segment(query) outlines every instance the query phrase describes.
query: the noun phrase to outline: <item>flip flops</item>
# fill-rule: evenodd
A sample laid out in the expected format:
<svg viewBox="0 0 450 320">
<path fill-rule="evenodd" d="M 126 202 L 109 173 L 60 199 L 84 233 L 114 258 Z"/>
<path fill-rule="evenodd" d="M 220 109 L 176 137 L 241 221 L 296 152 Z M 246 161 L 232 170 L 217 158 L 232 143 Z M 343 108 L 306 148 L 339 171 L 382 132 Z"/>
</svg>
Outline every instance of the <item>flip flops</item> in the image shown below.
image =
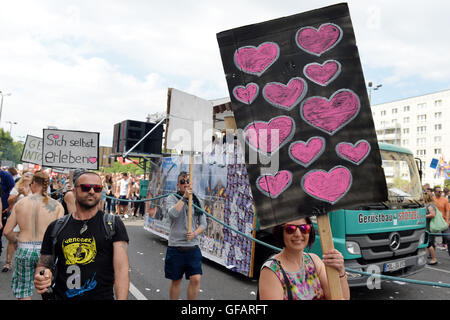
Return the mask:
<svg viewBox="0 0 450 320">
<path fill-rule="evenodd" d="M 11 266 L 7 264 L 7 265 L 4 266 L 2 270 L 3 273 L 5 273 L 11 270 Z"/>
<path fill-rule="evenodd" d="M 426 264 L 431 265 L 435 265 L 439 263 L 436 261 L 434 262 L 429 262 Z"/>
</svg>

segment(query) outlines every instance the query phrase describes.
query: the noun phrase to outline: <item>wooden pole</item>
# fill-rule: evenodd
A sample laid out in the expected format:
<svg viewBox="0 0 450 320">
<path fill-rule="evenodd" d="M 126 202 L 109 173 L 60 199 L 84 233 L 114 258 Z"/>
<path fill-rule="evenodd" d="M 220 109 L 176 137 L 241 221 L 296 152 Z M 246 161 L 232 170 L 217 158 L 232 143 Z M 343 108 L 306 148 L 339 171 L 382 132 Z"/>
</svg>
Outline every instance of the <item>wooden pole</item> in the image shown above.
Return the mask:
<svg viewBox="0 0 450 320">
<path fill-rule="evenodd" d="M 188 232 L 192 232 L 192 194 L 190 194 L 188 200 Z M 189 171 L 189 175 L 190 187 L 193 188 L 193 169 L 194 157 L 194 153 L 192 152 L 190 152 L 190 158 Z"/>
<path fill-rule="evenodd" d="M 69 188 L 67 189 L 72 190 L 73 186 L 73 177 L 74 171 L 70 171 L 69 176 Z"/>
<path fill-rule="evenodd" d="M 334 245 L 328 213 L 317 216 L 317 224 L 323 253 L 328 252 L 334 249 Z M 342 293 L 339 276 L 339 272 L 335 269 L 331 267 L 326 267 L 326 272 L 330 291 L 332 300 L 342 300 Z"/>
</svg>

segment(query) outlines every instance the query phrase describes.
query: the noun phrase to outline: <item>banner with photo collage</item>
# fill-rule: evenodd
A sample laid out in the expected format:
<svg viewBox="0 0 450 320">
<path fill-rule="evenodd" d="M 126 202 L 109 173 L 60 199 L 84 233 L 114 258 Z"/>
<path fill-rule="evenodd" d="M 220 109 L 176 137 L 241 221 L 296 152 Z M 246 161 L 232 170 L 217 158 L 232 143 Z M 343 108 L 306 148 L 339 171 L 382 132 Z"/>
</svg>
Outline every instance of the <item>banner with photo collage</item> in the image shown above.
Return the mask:
<svg viewBox="0 0 450 320">
<path fill-rule="evenodd" d="M 254 237 L 255 215 L 252 195 L 245 164 L 240 153 L 241 148 L 237 146 L 238 142 L 234 141 L 234 151 L 221 144 L 216 144 L 213 152 L 196 156 L 194 163 L 194 192 L 203 202 L 204 210 L 219 220 L 247 235 Z M 200 238 L 200 247 L 204 257 L 222 265 L 231 270 L 249 277 L 252 277 L 252 262 L 253 242 L 247 238 L 207 217 L 207 229 Z M 180 172 L 189 170 L 189 156 L 173 156 L 157 159 L 156 164 L 160 167 L 152 170 L 147 197 L 150 198 L 177 191 L 177 179 Z M 168 240 L 170 225 L 164 198 L 153 202 L 146 202 L 144 229 Z"/>
</svg>

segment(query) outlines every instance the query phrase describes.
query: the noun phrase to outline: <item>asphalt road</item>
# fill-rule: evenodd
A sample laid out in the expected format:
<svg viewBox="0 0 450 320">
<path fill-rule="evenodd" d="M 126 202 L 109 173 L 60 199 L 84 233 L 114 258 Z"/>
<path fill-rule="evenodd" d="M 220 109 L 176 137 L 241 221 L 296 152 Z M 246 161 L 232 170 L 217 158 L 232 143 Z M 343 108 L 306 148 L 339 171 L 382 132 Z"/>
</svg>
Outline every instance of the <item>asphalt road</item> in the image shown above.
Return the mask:
<svg viewBox="0 0 450 320">
<path fill-rule="evenodd" d="M 142 220 L 126 221 L 127 228 L 130 239 L 129 251 L 130 267 L 130 287 L 129 300 L 168 300 L 170 281 L 164 278 L 164 258 L 168 242 L 144 230 Z M 256 299 L 257 282 L 230 271 L 224 267 L 205 259 L 203 265 L 203 274 L 199 296 L 199 300 L 222 300 L 245 301 L 250 302 Z M 380 289 L 356 288 L 351 288 L 351 300 L 450 300 L 450 288 L 412 284 L 400 281 L 382 281 Z M 450 283 L 450 258 L 447 252 L 438 250 L 437 254 L 439 263 L 434 266 L 428 266 L 422 271 L 410 278 L 414 279 L 432 282 Z M 10 288 L 12 271 L 5 273 L 0 273 L 0 300 L 15 300 Z M 180 299 L 186 300 L 187 281 L 183 281 Z M 0 259 L 0 265 L 2 268 L 5 262 L 4 252 Z M 40 296 L 34 294 L 33 299 L 39 300 Z"/>
</svg>

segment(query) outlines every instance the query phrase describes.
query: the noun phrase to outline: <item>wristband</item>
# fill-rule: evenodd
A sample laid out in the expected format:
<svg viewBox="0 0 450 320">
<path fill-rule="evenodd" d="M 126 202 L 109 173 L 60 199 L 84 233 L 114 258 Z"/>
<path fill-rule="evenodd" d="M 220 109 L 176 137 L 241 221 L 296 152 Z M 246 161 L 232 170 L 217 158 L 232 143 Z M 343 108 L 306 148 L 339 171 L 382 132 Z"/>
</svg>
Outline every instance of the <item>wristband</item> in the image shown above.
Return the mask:
<svg viewBox="0 0 450 320">
<path fill-rule="evenodd" d="M 347 275 L 344 271 L 344 273 L 341 277 L 341 275 L 339 275 L 339 278 L 343 278 Z"/>
</svg>

